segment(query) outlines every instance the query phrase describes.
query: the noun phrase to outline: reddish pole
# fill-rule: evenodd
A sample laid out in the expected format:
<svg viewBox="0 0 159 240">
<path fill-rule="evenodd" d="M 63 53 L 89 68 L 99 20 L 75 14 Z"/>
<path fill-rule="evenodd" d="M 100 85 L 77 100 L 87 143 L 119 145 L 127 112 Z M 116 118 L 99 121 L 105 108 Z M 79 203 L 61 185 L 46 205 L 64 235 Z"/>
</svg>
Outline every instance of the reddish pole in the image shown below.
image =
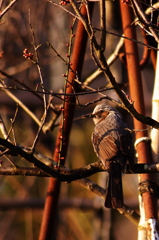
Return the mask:
<svg viewBox="0 0 159 240">
<path fill-rule="evenodd" d="M 125 39 L 125 45 L 126 57 L 128 69 L 128 74 L 130 90 L 131 98 L 134 102 L 134 105 L 137 111 L 145 116 L 145 110 L 143 93 L 141 73 L 140 71 L 138 51 L 137 45 L 135 42 Z M 134 19 L 132 10 L 130 6 L 126 4 L 123 4 L 122 0 L 120 0 L 120 4 L 122 20 L 123 31 L 125 36 L 132 39 L 136 39 L 135 27 L 133 23 Z M 157 201 L 155 197 L 148 192 L 143 193 L 143 199 L 145 214 L 146 219 L 154 218 L 157 219 Z M 148 163 L 152 162 L 152 158 L 150 145 L 150 141 L 142 141 L 137 145 L 138 161 L 140 163 Z M 134 120 L 134 125 L 135 129 L 144 129 L 147 127 L 142 123 L 135 119 Z M 146 131 L 140 131 L 136 132 L 136 139 L 141 139 L 148 136 Z M 140 181 L 148 180 L 153 178 L 151 174 L 140 174 Z"/>
<path fill-rule="evenodd" d="M 41 228 L 39 238 L 39 240 L 48 240 L 52 239 L 52 237 L 56 232 L 55 227 L 57 212 L 58 204 L 60 189 L 60 182 L 51 178 L 49 184 L 45 204 L 44 211 Z M 71 97 L 67 97 L 67 100 L 64 105 L 63 120 L 59 129 L 57 136 L 56 144 L 53 159 L 58 162 L 60 160 L 61 164 L 64 165 L 69 141 L 69 137 L 72 124 L 75 107 L 75 98 Z M 66 93 L 73 93 L 76 88 L 76 83 L 73 81 L 76 77 L 76 72 L 78 72 L 78 76 L 80 79 L 84 58 L 87 41 L 87 34 L 81 21 L 79 21 L 77 26 L 74 45 L 71 61 L 73 64 L 71 67 L 73 71 L 69 71 L 68 80 L 66 88 Z M 87 11 L 84 3 L 81 9 L 82 15 L 87 16 Z M 93 5 L 91 2 L 90 7 L 91 7 L 90 11 L 90 15 L 93 9 Z M 59 159 L 59 150 L 60 152 L 61 159 Z M 61 131 L 61 126 L 63 130 Z"/>
</svg>

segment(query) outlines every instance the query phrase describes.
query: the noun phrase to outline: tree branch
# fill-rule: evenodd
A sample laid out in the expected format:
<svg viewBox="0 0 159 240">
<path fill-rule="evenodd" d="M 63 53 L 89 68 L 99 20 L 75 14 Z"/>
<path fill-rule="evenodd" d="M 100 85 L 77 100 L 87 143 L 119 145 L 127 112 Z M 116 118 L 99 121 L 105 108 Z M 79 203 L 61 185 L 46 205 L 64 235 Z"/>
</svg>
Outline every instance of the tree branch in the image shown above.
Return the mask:
<svg viewBox="0 0 159 240">
<path fill-rule="evenodd" d="M 9 10 L 10 10 L 10 8 L 19 0 L 12 0 L 7 6 L 0 14 L 0 20 L 2 18 L 5 13 Z"/>
<path fill-rule="evenodd" d="M 57 163 L 51 159 L 44 156 L 40 154 L 35 153 L 35 157 L 34 155 L 27 152 L 26 153 L 26 149 L 18 146 L 16 146 L 4 139 L 0 138 L 0 144 L 2 147 L 0 149 L 2 152 L 2 154 L 11 155 L 15 156 L 19 155 L 27 161 L 31 163 L 33 163 L 36 168 L 14 167 L 8 167 L 6 168 L 0 167 L 0 175 L 21 175 L 30 176 L 49 177 L 53 177 L 61 181 L 65 182 L 65 181 L 69 182 L 88 177 L 98 172 L 106 171 L 103 165 L 100 160 L 97 161 L 80 168 L 71 170 L 63 166 L 60 166 L 60 168 L 57 168 Z M 159 172 L 159 163 L 154 163 L 150 164 L 134 164 L 134 166 L 133 170 L 129 169 L 129 165 L 127 165 L 127 167 L 126 174 L 130 174 L 151 173 L 155 173 Z M 8 150 L 7 152 L 5 151 Z"/>
</svg>

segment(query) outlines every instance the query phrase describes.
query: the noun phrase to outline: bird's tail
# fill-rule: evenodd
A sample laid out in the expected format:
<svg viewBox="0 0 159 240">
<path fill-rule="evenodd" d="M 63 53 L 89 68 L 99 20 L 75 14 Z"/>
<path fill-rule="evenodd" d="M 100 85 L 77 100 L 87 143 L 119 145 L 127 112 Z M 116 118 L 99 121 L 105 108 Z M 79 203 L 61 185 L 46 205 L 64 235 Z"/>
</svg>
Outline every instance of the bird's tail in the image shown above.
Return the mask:
<svg viewBox="0 0 159 240">
<path fill-rule="evenodd" d="M 123 206 L 123 197 L 122 180 L 122 166 L 118 163 L 116 162 L 112 164 L 112 167 L 110 171 L 109 170 L 109 175 L 108 186 L 106 194 L 105 207 L 110 208 L 122 208 Z"/>
</svg>

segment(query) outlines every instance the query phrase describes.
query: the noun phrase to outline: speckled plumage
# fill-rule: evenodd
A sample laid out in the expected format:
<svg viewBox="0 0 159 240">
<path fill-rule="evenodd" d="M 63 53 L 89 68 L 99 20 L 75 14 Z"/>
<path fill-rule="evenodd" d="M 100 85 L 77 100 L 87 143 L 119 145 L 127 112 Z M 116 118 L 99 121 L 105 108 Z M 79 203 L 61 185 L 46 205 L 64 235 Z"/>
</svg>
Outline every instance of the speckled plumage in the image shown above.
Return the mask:
<svg viewBox="0 0 159 240">
<path fill-rule="evenodd" d="M 122 115 L 114 108 L 108 105 L 97 105 L 94 110 L 91 116 L 94 120 L 95 126 L 94 130 L 92 134 L 92 143 L 95 151 L 97 155 L 104 165 L 109 174 L 109 179 L 108 190 L 107 192 L 105 206 L 112 208 L 119 208 L 123 206 L 123 200 L 122 183 L 121 179 L 123 166 L 124 166 L 127 159 L 130 156 L 132 147 L 132 141 L 130 132 L 127 129 L 127 125 L 123 122 Z"/>
</svg>

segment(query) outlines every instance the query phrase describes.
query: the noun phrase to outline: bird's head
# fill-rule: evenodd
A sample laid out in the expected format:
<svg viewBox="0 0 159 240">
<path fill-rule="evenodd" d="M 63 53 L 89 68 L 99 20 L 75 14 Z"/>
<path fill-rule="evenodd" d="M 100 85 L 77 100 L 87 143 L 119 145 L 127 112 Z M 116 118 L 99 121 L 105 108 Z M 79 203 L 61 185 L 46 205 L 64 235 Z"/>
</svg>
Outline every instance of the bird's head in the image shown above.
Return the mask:
<svg viewBox="0 0 159 240">
<path fill-rule="evenodd" d="M 92 114 L 91 114 L 86 117 L 91 117 L 93 120 L 96 126 L 96 124 L 97 124 L 104 119 L 111 113 L 118 113 L 118 111 L 114 108 L 108 105 L 102 104 L 100 104 L 96 106 L 93 111 Z"/>
</svg>

